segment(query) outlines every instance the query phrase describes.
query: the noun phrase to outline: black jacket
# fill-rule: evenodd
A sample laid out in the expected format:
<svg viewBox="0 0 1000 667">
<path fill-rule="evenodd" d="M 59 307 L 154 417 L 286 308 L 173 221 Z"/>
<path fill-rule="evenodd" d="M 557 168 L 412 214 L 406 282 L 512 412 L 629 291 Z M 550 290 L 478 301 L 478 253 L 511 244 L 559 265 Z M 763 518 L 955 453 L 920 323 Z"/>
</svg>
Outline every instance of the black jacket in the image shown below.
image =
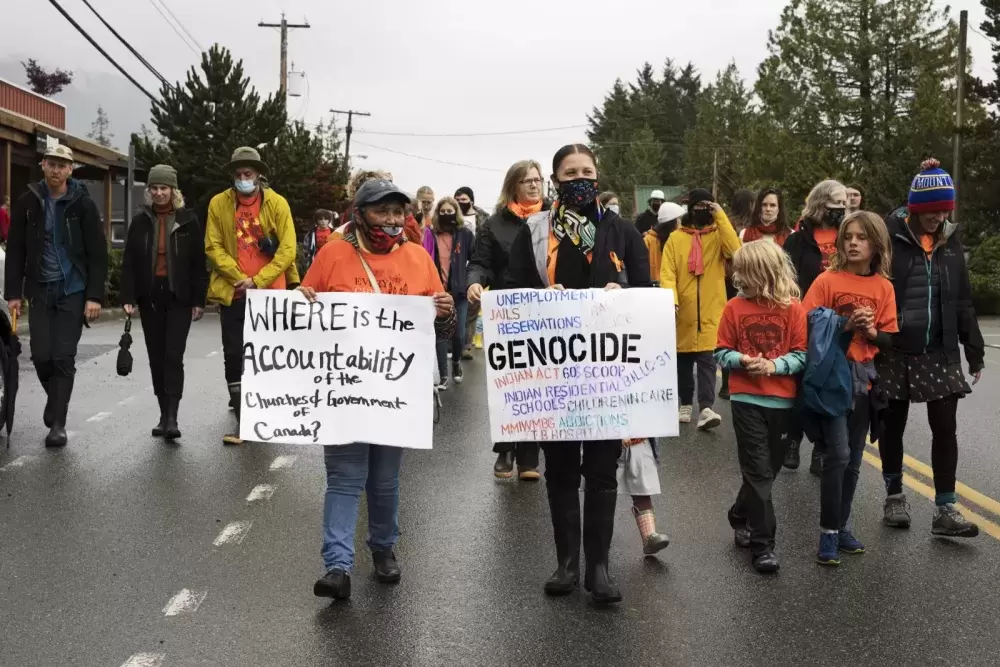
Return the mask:
<svg viewBox="0 0 1000 667">
<path fill-rule="evenodd" d="M 610 257 L 613 251 L 623 264 L 627 280 L 622 287 L 651 287 L 648 252 L 642 237 L 633 224 L 610 211 L 605 210 L 602 222 L 598 225 L 590 267 L 590 287 L 601 288 L 612 282 L 622 283 L 622 276 Z M 510 261 L 507 271 L 506 288 L 543 288 L 547 285 L 539 274 L 535 258 L 531 230 L 528 225 L 522 225 L 510 250 Z"/>
<path fill-rule="evenodd" d="M 208 282 L 208 274 L 206 266 L 204 231 L 195 214 L 186 208 L 181 208 L 164 218 L 168 227 L 167 244 L 167 269 L 169 286 L 181 307 L 205 307 Z M 128 230 L 122 268 L 121 285 L 121 300 L 123 304 L 140 304 L 150 299 L 154 280 L 159 236 L 157 215 L 147 207 L 133 219 Z"/>
<path fill-rule="evenodd" d="M 640 234 L 644 234 L 658 224 L 658 214 L 653 212 L 648 208 L 635 219 L 635 226 Z"/>
<path fill-rule="evenodd" d="M 84 278 L 86 300 L 103 304 L 105 293 L 105 282 L 108 270 L 108 250 L 104 227 L 99 211 L 83 185 L 74 179 L 69 179 L 65 203 L 57 208 L 62 214 L 55 224 L 61 225 L 61 243 L 70 261 Z M 18 198 L 13 208 L 7 246 L 5 273 L 5 299 L 33 298 L 38 282 L 38 274 L 45 242 L 45 229 L 44 192 L 40 184 L 31 184 L 28 191 Z"/>
<path fill-rule="evenodd" d="M 472 257 L 469 264 L 468 285 L 477 284 L 494 289 L 503 289 L 506 284 L 506 273 L 511 247 L 520 229 L 524 225 L 525 219 L 520 218 L 505 207 L 491 215 L 477 232 Z M 542 210 L 547 211 L 550 207 L 550 202 L 544 202 Z"/>
<path fill-rule="evenodd" d="M 823 257 L 818 245 L 815 240 L 813 232 L 814 223 L 809 220 L 802 220 L 798 230 L 789 235 L 782 247 L 789 256 L 796 271 L 799 285 L 803 299 L 808 292 L 812 284 L 824 269 L 822 265 Z"/>
<path fill-rule="evenodd" d="M 959 343 L 964 345 L 966 358 L 973 373 L 984 368 L 984 342 L 972 303 L 970 283 L 962 246 L 954 224 L 948 223 L 929 261 L 924 250 L 903 217 L 889 216 L 886 220 L 892 243 L 892 280 L 896 298 L 899 333 L 893 336 L 893 349 L 910 354 L 923 354 L 929 349 L 943 349 L 950 363 L 961 363 Z M 937 298 L 931 296 L 935 291 Z"/>
</svg>

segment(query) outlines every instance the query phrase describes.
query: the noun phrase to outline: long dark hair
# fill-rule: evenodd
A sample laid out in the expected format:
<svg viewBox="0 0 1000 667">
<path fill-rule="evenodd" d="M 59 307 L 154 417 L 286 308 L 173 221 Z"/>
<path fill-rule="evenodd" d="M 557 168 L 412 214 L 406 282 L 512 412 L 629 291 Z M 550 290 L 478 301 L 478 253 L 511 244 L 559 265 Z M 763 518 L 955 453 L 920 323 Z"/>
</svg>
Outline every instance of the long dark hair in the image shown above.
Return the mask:
<svg viewBox="0 0 1000 667">
<path fill-rule="evenodd" d="M 553 159 L 553 164 L 552 173 L 554 178 L 561 164 L 569 155 L 581 153 L 591 157 L 596 167 L 597 161 L 596 156 L 590 148 L 584 144 L 571 144 L 563 147 L 557 151 Z"/>
<path fill-rule="evenodd" d="M 754 203 L 755 199 L 752 191 L 745 189 L 740 189 L 733 194 L 730 204 L 731 213 L 730 218 L 732 223 L 737 230 L 744 228 L 752 223 L 751 217 L 755 210 Z"/>
<path fill-rule="evenodd" d="M 765 198 L 770 195 L 776 196 L 778 203 L 778 215 L 775 222 L 776 234 L 780 236 L 788 230 L 787 214 L 783 194 L 779 189 L 772 187 L 765 187 L 758 192 L 750 222 L 750 226 L 761 226 L 764 224 L 761 218 L 761 210 L 762 204 Z"/>
</svg>

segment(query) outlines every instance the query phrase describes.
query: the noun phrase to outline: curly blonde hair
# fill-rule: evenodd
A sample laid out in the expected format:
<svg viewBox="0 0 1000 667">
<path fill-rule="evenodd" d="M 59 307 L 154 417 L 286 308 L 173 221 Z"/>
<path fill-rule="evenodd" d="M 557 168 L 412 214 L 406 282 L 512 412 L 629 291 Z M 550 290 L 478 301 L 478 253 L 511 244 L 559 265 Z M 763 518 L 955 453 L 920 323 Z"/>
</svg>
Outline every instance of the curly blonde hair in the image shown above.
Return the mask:
<svg viewBox="0 0 1000 667">
<path fill-rule="evenodd" d="M 363 185 L 369 181 L 377 179 L 383 179 L 392 180 L 392 176 L 389 172 L 382 170 L 357 170 L 351 177 L 348 183 L 347 192 L 349 200 L 353 200 L 358 190 Z"/>
<path fill-rule="evenodd" d="M 733 255 L 733 282 L 742 290 L 752 291 L 755 298 L 763 299 L 777 306 L 787 307 L 801 295 L 794 267 L 789 256 L 774 242 L 762 239 L 745 244 Z"/>
<path fill-rule="evenodd" d="M 174 210 L 178 210 L 184 207 L 185 203 L 181 190 L 177 188 L 171 188 L 172 194 L 171 202 Z M 144 202 L 146 207 L 153 207 L 153 202 L 152 197 L 148 187 L 144 191 Z"/>
<path fill-rule="evenodd" d="M 891 280 L 892 248 L 886 224 L 880 216 L 868 211 L 859 210 L 845 218 L 838 232 L 836 243 L 836 251 L 830 259 L 829 271 L 843 271 L 847 269 L 846 239 L 846 230 L 851 223 L 858 223 L 863 233 L 872 246 L 871 272 Z"/>
</svg>

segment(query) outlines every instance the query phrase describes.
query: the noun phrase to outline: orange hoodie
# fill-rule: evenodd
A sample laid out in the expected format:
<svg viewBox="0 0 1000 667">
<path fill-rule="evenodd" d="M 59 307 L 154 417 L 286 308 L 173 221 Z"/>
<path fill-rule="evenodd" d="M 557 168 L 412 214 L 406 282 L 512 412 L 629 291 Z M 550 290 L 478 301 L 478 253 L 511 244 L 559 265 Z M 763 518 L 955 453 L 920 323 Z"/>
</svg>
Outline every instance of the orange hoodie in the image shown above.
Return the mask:
<svg viewBox="0 0 1000 667">
<path fill-rule="evenodd" d="M 650 275 L 651 279 L 654 283 L 658 283 L 660 279 L 660 271 L 663 248 L 664 244 L 661 243 L 655 231 L 651 229 L 645 233 L 644 240 L 649 255 Z"/>
</svg>

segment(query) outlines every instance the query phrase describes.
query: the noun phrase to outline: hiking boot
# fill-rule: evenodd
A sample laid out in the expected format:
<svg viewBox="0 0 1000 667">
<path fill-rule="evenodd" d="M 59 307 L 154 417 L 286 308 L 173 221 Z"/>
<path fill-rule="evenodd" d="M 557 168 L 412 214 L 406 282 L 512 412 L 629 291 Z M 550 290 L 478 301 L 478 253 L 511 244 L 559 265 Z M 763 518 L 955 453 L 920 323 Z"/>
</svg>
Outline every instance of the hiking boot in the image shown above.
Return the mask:
<svg viewBox="0 0 1000 667">
<path fill-rule="evenodd" d="M 454 364 L 452 371 L 452 380 L 457 384 L 461 384 L 464 378 L 462 366 L 459 364 Z"/>
<path fill-rule="evenodd" d="M 503 479 L 510 479 L 513 475 L 513 453 L 508 451 L 500 453 L 498 456 L 494 466 L 494 473 L 495 477 Z"/>
<path fill-rule="evenodd" d="M 823 472 L 823 454 L 814 449 L 811 456 L 811 460 L 809 472 L 814 475 L 821 476 Z"/>
<path fill-rule="evenodd" d="M 538 481 L 541 476 L 537 469 L 537 468 L 522 466 L 518 465 L 518 476 L 521 481 Z"/>
<path fill-rule="evenodd" d="M 884 514 L 883 521 L 885 525 L 895 528 L 906 529 L 910 528 L 911 520 L 907 500 L 905 494 L 895 494 L 887 497 L 884 503 Z"/>
<path fill-rule="evenodd" d="M 689 405 L 682 405 L 679 409 L 679 423 L 685 424 L 690 423 L 692 419 L 693 407 Z"/>
<path fill-rule="evenodd" d="M 338 568 L 332 568 L 324 576 L 316 581 L 314 585 L 314 595 L 318 597 L 326 597 L 341 600 L 350 598 L 351 594 L 351 580 L 350 575 L 343 570 Z"/>
<path fill-rule="evenodd" d="M 840 530 L 838 536 L 838 550 L 844 553 L 859 555 L 865 553 L 865 545 L 856 539 L 850 531 L 846 530 Z"/>
<path fill-rule="evenodd" d="M 945 505 L 936 507 L 932 524 L 932 534 L 940 536 L 972 538 L 978 536 L 979 532 L 978 526 L 964 518 L 955 504 L 949 503 Z"/>
<path fill-rule="evenodd" d="M 401 569 L 396 560 L 395 554 L 391 548 L 383 551 L 373 551 L 372 556 L 376 577 L 382 583 L 396 583 L 400 581 L 401 577 Z"/>
<path fill-rule="evenodd" d="M 796 443 L 790 443 L 783 464 L 784 467 L 790 469 L 795 470 L 800 467 L 800 449 L 801 443 Z"/>
<path fill-rule="evenodd" d="M 163 397 L 158 396 L 157 398 L 160 410 L 159 422 L 153 428 L 150 434 L 154 437 L 163 437 L 165 433 L 166 411 L 167 410 L 166 399 Z"/>
<path fill-rule="evenodd" d="M 177 421 L 177 415 L 179 407 L 179 400 L 175 398 L 171 398 L 166 400 L 166 411 L 165 418 L 163 423 L 164 427 L 164 436 L 167 441 L 173 441 L 182 436 Z"/>
<path fill-rule="evenodd" d="M 700 414 L 697 424 L 697 429 L 700 430 L 705 431 L 713 429 L 721 425 L 722 419 L 720 415 L 710 408 L 704 408 Z"/>
<path fill-rule="evenodd" d="M 822 565 L 829 566 L 837 566 L 840 564 L 839 547 L 839 533 L 834 533 L 822 532 L 817 553 L 817 562 Z"/>
<path fill-rule="evenodd" d="M 656 532 L 655 515 L 652 509 L 639 511 L 633 506 L 632 511 L 635 518 L 643 545 L 643 551 L 644 555 L 653 555 L 666 548 L 669 544 L 669 538 L 665 535 Z"/>
<path fill-rule="evenodd" d="M 776 573 L 780 568 L 780 564 L 776 556 L 771 550 L 761 555 L 753 558 L 752 563 L 754 568 L 758 573 L 767 574 Z"/>
<path fill-rule="evenodd" d="M 734 543 L 737 548 L 743 549 L 747 549 L 751 547 L 750 533 L 749 528 L 744 527 L 734 529 Z"/>
</svg>

